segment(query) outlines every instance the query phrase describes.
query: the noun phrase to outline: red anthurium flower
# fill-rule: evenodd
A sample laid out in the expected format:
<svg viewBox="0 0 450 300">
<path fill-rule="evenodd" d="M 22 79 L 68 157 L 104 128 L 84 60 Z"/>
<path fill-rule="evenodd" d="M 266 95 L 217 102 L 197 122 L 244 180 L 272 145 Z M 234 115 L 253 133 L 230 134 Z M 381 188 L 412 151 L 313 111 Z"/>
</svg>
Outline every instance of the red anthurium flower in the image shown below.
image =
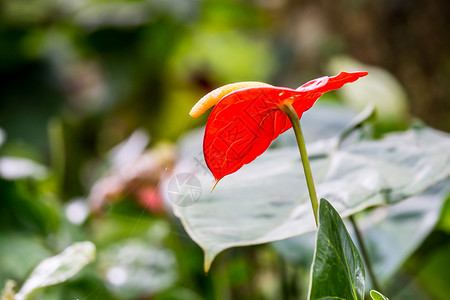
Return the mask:
<svg viewBox="0 0 450 300">
<path fill-rule="evenodd" d="M 281 106 L 289 104 L 294 108 L 300 118 L 305 111 L 309 109 L 322 94 L 328 91 L 340 88 L 345 84 L 356 81 L 360 77 L 366 76 L 367 72 L 343 72 L 333 77 L 326 76 L 311 81 L 294 90 L 289 88 L 275 87 L 262 83 L 254 82 L 240 83 L 228 85 L 213 91 L 201 99 L 191 110 L 191 116 L 196 117 L 209 108 L 216 105 L 210 115 L 206 126 L 203 145 L 203 149 L 206 163 L 214 176 L 217 182 L 225 176 L 237 171 L 245 164 L 249 163 L 264 152 L 269 146 L 271 142 L 284 132 L 292 127 L 287 115 L 281 110 Z"/>
</svg>

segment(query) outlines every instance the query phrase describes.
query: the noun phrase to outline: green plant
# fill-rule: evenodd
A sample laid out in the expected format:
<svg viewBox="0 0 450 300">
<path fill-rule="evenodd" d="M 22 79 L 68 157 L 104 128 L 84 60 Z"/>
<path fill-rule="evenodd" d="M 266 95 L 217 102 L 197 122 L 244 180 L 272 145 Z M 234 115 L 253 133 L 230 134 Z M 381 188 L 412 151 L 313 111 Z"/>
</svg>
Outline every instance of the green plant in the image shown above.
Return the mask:
<svg viewBox="0 0 450 300">
<path fill-rule="evenodd" d="M 225 176 L 236 171 L 266 150 L 272 140 L 290 127 L 279 113 L 286 114 L 294 128 L 307 182 L 307 188 L 300 188 L 309 192 L 316 222 L 319 227 L 311 280 L 310 299 L 322 299 L 335 296 L 340 299 L 363 299 L 365 281 L 364 266 L 357 250 L 345 228 L 341 217 L 325 199 L 318 205 L 308 158 L 296 111 L 300 109 L 300 116 L 322 93 L 314 94 L 314 89 L 324 92 L 327 80 L 321 79 L 307 84 L 313 102 L 301 107 L 302 97 L 288 89 L 263 86 L 247 86 L 237 85 L 236 91 L 224 93 L 217 91 L 210 93 L 219 97 L 212 102 L 208 94 L 198 104 L 207 108 L 213 105 L 204 105 L 208 100 L 217 105 L 211 114 L 206 128 L 203 146 L 206 164 L 215 176 L 215 184 Z M 381 142 L 365 142 L 356 140 L 355 149 L 350 149 L 349 153 L 355 153 L 354 158 L 342 150 L 342 143 L 372 115 L 370 108 L 348 126 L 339 137 L 332 139 L 331 147 L 319 155 L 314 154 L 312 166 L 327 171 L 325 184 L 320 179 L 319 189 L 324 188 L 323 194 L 330 196 L 339 207 L 342 215 L 349 216 L 370 206 L 396 202 L 416 195 L 448 177 L 449 169 L 428 168 L 429 176 L 424 176 L 424 172 L 412 172 L 409 178 L 398 179 L 402 171 L 391 164 L 404 164 L 417 171 L 426 163 L 434 165 L 442 159 L 440 146 L 433 159 L 425 145 L 432 136 L 440 140 L 439 134 L 420 127 L 414 129 L 403 137 L 387 139 Z M 268 218 L 259 218 L 259 227 L 243 234 L 244 238 L 226 231 L 233 225 L 222 227 L 224 240 L 220 235 L 212 238 L 206 226 L 226 222 L 222 212 L 217 220 L 205 223 L 211 216 L 202 216 L 201 212 L 222 210 L 233 205 L 224 202 L 239 194 L 256 201 L 257 196 L 252 194 L 245 175 L 254 175 L 258 172 L 270 172 L 279 162 L 270 162 L 288 156 L 280 151 L 278 158 L 274 155 L 259 161 L 260 167 L 246 174 L 242 172 L 238 183 L 232 180 L 219 186 L 218 195 L 206 196 L 189 209 L 176 207 L 175 211 L 194 240 L 198 242 L 205 251 L 205 269 L 208 270 L 215 255 L 224 249 L 234 246 L 254 244 L 281 239 L 311 230 L 311 223 L 306 215 L 301 215 L 301 229 L 292 227 L 298 223 L 299 216 L 292 218 L 286 210 L 268 214 Z M 271 179 L 286 189 L 293 184 L 290 168 L 287 175 L 276 178 L 274 173 L 267 175 L 259 174 L 255 187 L 267 185 L 263 188 L 265 192 L 275 185 L 267 182 Z M 370 275 L 372 286 L 379 287 L 356 222 L 352 217 L 352 223 Z M 274 210 L 273 201 L 261 196 L 257 205 L 262 206 L 269 204 Z M 252 205 L 252 215 L 264 216 L 264 210 Z M 271 223 L 270 219 L 287 218 L 281 226 Z M 401 152 L 411 146 L 411 142 L 420 145 L 415 151 Z M 386 183 L 379 180 L 386 177 L 392 181 Z M 447 141 L 439 144 L 443 147 L 449 145 Z M 345 183 L 342 188 L 337 185 L 340 181 Z M 259 217 L 250 217 L 256 221 Z M 282 197 L 286 197 L 285 189 Z M 252 110 L 253 104 L 257 109 Z"/>
</svg>

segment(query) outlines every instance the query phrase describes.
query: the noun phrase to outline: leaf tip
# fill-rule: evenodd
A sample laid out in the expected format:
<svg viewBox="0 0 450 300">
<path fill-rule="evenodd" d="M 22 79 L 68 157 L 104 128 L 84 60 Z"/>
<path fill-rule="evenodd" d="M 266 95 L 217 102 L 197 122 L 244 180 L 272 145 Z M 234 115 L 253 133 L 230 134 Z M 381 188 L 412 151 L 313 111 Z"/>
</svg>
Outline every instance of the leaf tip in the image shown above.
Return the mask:
<svg viewBox="0 0 450 300">
<path fill-rule="evenodd" d="M 208 275 L 210 268 L 215 256 L 216 255 L 210 252 L 206 251 L 205 250 L 204 257 L 204 271 L 206 275 Z"/>
</svg>

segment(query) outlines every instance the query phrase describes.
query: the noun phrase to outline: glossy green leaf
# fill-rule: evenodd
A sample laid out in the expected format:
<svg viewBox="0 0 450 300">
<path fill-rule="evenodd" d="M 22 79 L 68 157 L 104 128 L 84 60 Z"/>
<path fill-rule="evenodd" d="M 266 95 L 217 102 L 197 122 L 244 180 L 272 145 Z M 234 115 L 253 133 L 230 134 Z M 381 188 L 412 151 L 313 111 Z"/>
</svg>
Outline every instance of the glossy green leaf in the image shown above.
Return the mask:
<svg viewBox="0 0 450 300">
<path fill-rule="evenodd" d="M 319 224 L 316 241 L 316 249 L 311 272 L 311 277 L 309 299 L 313 300 L 318 299 L 344 299 L 348 300 L 352 299 L 356 300 L 364 298 L 364 292 L 365 276 L 364 265 L 356 247 L 352 241 L 339 214 L 327 200 L 321 198 L 319 208 Z"/>
<path fill-rule="evenodd" d="M 76 243 L 66 249 L 58 255 L 43 260 L 32 272 L 19 291 L 16 296 L 16 300 L 28 299 L 31 294 L 36 290 L 40 288 L 60 283 L 69 279 L 79 272 L 83 267 L 95 259 L 95 245 L 88 241 Z"/>
<path fill-rule="evenodd" d="M 371 298 L 374 300 L 389 300 L 389 299 L 377 291 L 373 290 L 371 290 L 370 293 Z"/>
<path fill-rule="evenodd" d="M 175 214 L 179 217 L 188 233 L 205 251 L 205 268 L 208 269 L 213 259 L 219 252 L 231 247 L 265 243 L 291 237 L 314 230 L 315 227 L 297 147 L 289 147 L 270 149 L 251 164 L 245 166 L 238 172 L 222 180 L 213 193 L 209 193 L 214 181 L 202 160 L 201 150 L 195 151 L 194 141 L 190 141 L 187 147 L 181 149 L 182 159 L 175 169 L 175 173 L 194 173 L 201 183 L 192 206 L 184 207 L 173 206 Z M 449 135 L 424 127 L 415 127 L 405 132 L 392 133 L 380 140 L 346 142 L 340 150 L 334 150 L 337 144 L 337 138 L 318 139 L 307 145 L 309 155 L 319 197 L 327 198 L 344 218 L 370 206 L 396 202 L 420 193 L 446 178 L 450 175 L 450 140 Z M 294 138 L 292 132 L 287 132 L 282 139 Z M 326 124 L 331 117 L 321 120 Z M 196 141 L 200 148 L 202 141 Z M 304 124 L 303 128 L 307 131 L 308 126 Z"/>
</svg>

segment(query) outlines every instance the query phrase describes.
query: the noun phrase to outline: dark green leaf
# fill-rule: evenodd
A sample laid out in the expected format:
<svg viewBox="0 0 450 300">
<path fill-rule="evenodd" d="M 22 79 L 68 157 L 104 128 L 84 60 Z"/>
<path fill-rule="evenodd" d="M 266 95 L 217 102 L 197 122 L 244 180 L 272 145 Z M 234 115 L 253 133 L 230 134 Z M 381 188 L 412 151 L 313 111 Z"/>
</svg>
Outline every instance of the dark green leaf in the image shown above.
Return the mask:
<svg viewBox="0 0 450 300">
<path fill-rule="evenodd" d="M 59 211 L 60 207 L 56 198 L 51 195 L 53 189 L 51 180 L 50 182 L 21 179 L 12 181 L 0 178 L 0 197 L 2 200 L 0 212 L 0 230 L 22 230 L 35 233 L 45 236 L 56 231 L 59 225 Z"/>
<path fill-rule="evenodd" d="M 338 212 L 332 206 L 327 200 L 321 198 L 319 209 L 319 225 L 316 242 L 316 250 L 312 268 L 310 291 L 310 299 L 349 299 L 359 300 L 364 298 L 364 285 L 365 281 L 364 266 L 357 249 L 353 243 Z"/>
</svg>

